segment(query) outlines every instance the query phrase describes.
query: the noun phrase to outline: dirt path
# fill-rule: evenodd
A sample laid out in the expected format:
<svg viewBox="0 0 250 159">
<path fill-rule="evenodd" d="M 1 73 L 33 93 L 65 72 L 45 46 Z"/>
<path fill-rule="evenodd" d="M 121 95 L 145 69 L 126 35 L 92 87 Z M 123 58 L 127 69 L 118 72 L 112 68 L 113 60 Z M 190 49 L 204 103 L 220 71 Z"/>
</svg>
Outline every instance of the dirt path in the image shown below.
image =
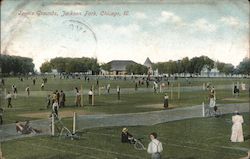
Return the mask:
<svg viewBox="0 0 250 159">
<path fill-rule="evenodd" d="M 197 106 L 169 109 L 160 111 L 146 112 L 140 113 L 118 114 L 113 114 L 107 115 L 103 114 L 89 115 L 82 115 L 80 114 L 77 118 L 77 129 L 79 130 L 98 127 L 121 126 L 126 126 L 147 125 L 151 125 L 168 122 L 192 118 L 202 117 L 202 105 L 197 105 Z M 0 141 L 5 141 L 24 137 L 33 136 L 31 135 L 21 135 L 16 133 L 15 128 L 15 124 L 9 124 L 0 126 Z M 238 104 L 228 104 L 218 105 L 220 110 L 224 114 L 233 113 L 236 109 L 240 112 L 249 112 L 249 103 L 242 103 Z M 30 122 L 34 128 L 38 128 L 44 130 L 44 133 L 40 135 L 49 135 L 49 129 L 50 119 L 45 119 L 43 120 L 35 120 Z M 65 112 L 65 117 L 73 112 Z"/>
<path fill-rule="evenodd" d="M 60 110 L 60 117 L 62 118 L 69 117 L 73 117 L 73 113 L 75 112 L 79 115 L 86 115 L 95 114 L 93 113 L 88 112 L 84 112 L 81 110 Z M 38 112 L 36 113 L 29 113 L 19 114 L 18 116 L 24 117 L 39 118 L 44 119 L 49 118 L 49 117 L 51 114 L 51 112 Z"/>
</svg>

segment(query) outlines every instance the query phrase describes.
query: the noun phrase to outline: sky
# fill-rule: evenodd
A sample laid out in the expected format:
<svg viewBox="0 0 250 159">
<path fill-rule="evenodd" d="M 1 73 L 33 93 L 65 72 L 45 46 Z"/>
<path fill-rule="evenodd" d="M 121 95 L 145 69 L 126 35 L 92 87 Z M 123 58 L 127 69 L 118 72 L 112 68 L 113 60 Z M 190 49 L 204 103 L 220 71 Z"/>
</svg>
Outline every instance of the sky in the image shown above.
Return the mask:
<svg viewBox="0 0 250 159">
<path fill-rule="evenodd" d="M 131 60 L 143 64 L 148 56 L 152 62 L 161 62 L 171 60 L 177 60 L 186 57 L 192 58 L 192 57 L 204 55 L 209 57 L 216 61 L 231 63 L 236 66 L 246 57 L 249 57 L 249 4 L 248 0 L 184 0 L 126 1 L 106 1 L 54 0 L 4 0 L 1 5 L 1 54 L 15 55 L 29 57 L 33 58 L 37 72 L 42 63 L 56 57 L 92 57 L 97 58 L 100 63 L 104 63 L 114 60 Z"/>
</svg>

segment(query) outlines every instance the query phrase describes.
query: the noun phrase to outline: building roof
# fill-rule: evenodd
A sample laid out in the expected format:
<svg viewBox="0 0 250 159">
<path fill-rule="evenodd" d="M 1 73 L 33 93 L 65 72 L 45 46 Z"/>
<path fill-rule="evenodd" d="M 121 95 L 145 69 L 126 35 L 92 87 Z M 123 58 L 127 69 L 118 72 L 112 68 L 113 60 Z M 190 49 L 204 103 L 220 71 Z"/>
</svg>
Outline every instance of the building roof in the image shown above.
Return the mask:
<svg viewBox="0 0 250 159">
<path fill-rule="evenodd" d="M 131 60 L 113 60 L 111 61 L 107 64 L 111 64 L 111 71 L 126 71 L 126 66 L 132 64 L 137 64 L 137 63 Z"/>
<path fill-rule="evenodd" d="M 150 59 L 149 58 L 148 56 L 145 62 L 144 61 L 144 66 L 151 67 L 152 67 L 152 63 Z"/>
</svg>

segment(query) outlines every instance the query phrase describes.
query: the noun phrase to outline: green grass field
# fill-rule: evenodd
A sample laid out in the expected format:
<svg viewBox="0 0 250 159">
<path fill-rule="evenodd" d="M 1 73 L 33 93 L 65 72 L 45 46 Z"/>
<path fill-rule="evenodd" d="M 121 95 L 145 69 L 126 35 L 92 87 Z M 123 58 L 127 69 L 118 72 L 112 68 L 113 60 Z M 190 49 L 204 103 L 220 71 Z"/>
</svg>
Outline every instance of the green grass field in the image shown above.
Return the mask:
<svg viewBox="0 0 250 159">
<path fill-rule="evenodd" d="M 245 139 L 248 140 L 243 143 L 230 143 L 231 123 L 231 115 L 227 115 L 220 118 L 200 118 L 184 120 L 149 126 L 128 127 L 130 132 L 137 138 L 143 138 L 142 141 L 146 147 L 149 142 L 148 134 L 154 131 L 158 132 L 159 139 L 163 144 L 164 150 L 162 154 L 164 159 L 235 159 L 246 156 L 246 149 L 250 149 L 249 141 L 250 137 L 249 128 L 249 114 L 245 113 L 244 116 L 245 122 L 243 126 Z M 61 158 L 74 159 L 92 158 L 111 159 L 128 159 L 139 158 L 143 159 L 150 158 L 146 151 L 141 151 L 134 149 L 133 145 L 121 143 L 120 140 L 120 135 L 122 127 L 110 127 L 106 128 L 98 128 L 85 130 L 79 134 L 81 138 L 79 140 L 61 139 L 57 137 L 42 136 L 38 137 L 32 137 L 5 142 L 2 143 L 2 151 L 7 159 L 57 159 Z"/>
<path fill-rule="evenodd" d="M 104 87 L 109 83 L 111 84 L 111 88 L 114 93 L 107 95 L 106 90 L 102 90 L 101 95 L 98 94 L 98 90 L 96 84 L 96 80 L 90 80 L 89 83 L 83 80 L 76 79 L 64 80 L 58 78 L 54 79 L 53 77 L 49 78 L 44 91 L 40 91 L 40 84 L 42 83 L 42 79 L 38 78 L 35 85 L 32 84 L 32 79 L 26 79 L 22 82 L 17 78 L 9 78 L 5 79 L 5 85 L 3 90 L 10 91 L 12 84 L 16 84 L 18 91 L 17 99 L 12 99 L 12 104 L 14 108 L 10 109 L 6 108 L 8 104 L 2 95 L 1 105 L 5 110 L 4 123 L 12 123 L 18 120 L 31 119 L 39 119 L 40 117 L 27 117 L 20 116 L 20 114 L 35 113 L 50 112 L 51 110 L 46 110 L 46 98 L 48 94 L 52 94 L 53 91 L 58 90 L 64 90 L 66 97 L 66 108 L 61 109 L 61 111 L 66 110 L 83 110 L 84 112 L 89 114 L 94 113 L 107 113 L 105 114 L 123 113 L 144 112 L 149 111 L 162 110 L 164 107 L 155 106 L 150 107 L 146 105 L 158 105 L 163 103 L 163 97 L 166 92 L 169 96 L 171 98 L 171 88 L 165 88 L 162 93 L 153 94 L 152 83 L 150 83 L 149 89 L 144 85 L 138 88 L 138 92 L 134 90 L 134 81 L 130 80 L 112 80 L 100 79 L 99 82 L 100 87 Z M 247 79 L 236 79 L 210 78 L 198 79 L 196 78 L 190 79 L 191 84 L 188 84 L 186 80 L 181 78 L 177 80 L 171 80 L 170 83 L 174 85 L 173 92 L 173 99 L 170 100 L 170 107 L 183 107 L 197 105 L 201 105 L 202 102 L 208 103 L 208 92 L 202 89 L 202 83 L 209 82 L 215 85 L 217 102 L 218 104 L 229 103 L 244 103 L 248 102 L 248 91 L 241 91 L 240 97 L 236 98 L 232 97 L 232 83 L 241 82 L 248 84 Z M 84 107 L 80 108 L 76 108 L 74 103 L 75 99 L 74 90 L 75 87 L 81 88 L 81 84 L 83 86 L 84 94 L 83 99 Z M 95 106 L 88 105 L 88 98 L 86 94 L 92 85 L 95 85 Z M 121 88 L 121 100 L 117 101 L 116 88 L 118 84 Z M 24 89 L 29 85 L 31 90 L 31 94 L 28 98 Z M 178 99 L 178 83 L 180 83 L 180 99 Z"/>
<path fill-rule="evenodd" d="M 95 90 L 95 106 L 88 105 L 88 98 L 86 94 L 91 86 L 96 84 L 96 80 L 90 80 L 89 83 L 83 80 L 75 79 L 63 80 L 56 78 L 50 77 L 44 91 L 39 90 L 42 81 L 40 77 L 36 80 L 36 85 L 32 85 L 32 79 L 25 80 L 21 82 L 16 78 L 9 78 L 5 79 L 5 87 L 1 90 L 11 91 L 11 85 L 14 84 L 18 87 L 18 94 L 17 99 L 12 100 L 13 108 L 7 108 L 7 103 L 2 95 L 1 105 L 4 109 L 4 124 L 13 123 L 17 120 L 21 121 L 48 118 L 48 115 L 38 116 L 32 114 L 39 113 L 48 113 L 52 111 L 46 108 L 46 96 L 56 90 L 64 90 L 66 97 L 66 108 L 59 109 L 59 112 L 74 111 L 79 111 L 88 114 L 113 114 L 143 112 L 163 110 L 163 97 L 166 92 L 171 97 L 171 88 L 164 89 L 162 93 L 153 93 L 152 82 L 149 88 L 144 85 L 138 88 L 136 92 L 134 88 L 135 84 L 133 80 L 115 80 L 99 79 L 99 85 L 103 87 L 110 83 L 113 94 L 107 94 L 103 89 L 101 95 L 98 95 L 98 89 Z M 249 113 L 244 113 L 245 124 L 243 126 L 246 142 L 242 143 L 232 143 L 229 141 L 231 130 L 231 115 L 227 115 L 220 118 L 200 118 L 184 120 L 160 124 L 152 126 L 145 126 L 129 127 L 130 132 L 137 138 L 144 137 L 143 142 L 146 147 L 149 141 L 148 134 L 154 131 L 158 133 L 160 139 L 163 143 L 164 148 L 163 159 L 235 159 L 246 155 L 246 149 L 250 149 L 249 140 Z M 143 159 L 150 158 L 148 154 L 144 151 L 135 150 L 132 145 L 120 143 L 120 134 L 122 127 L 109 127 L 105 128 L 97 128 L 85 130 L 79 133 L 81 140 L 60 139 L 57 137 L 43 136 L 26 138 L 13 140 L 1 143 L 3 154 L 6 159 L 82 159 L 87 158 L 126 159 L 139 158 Z M 208 103 L 208 92 L 202 89 L 203 83 L 208 82 L 215 86 L 217 102 L 218 104 L 237 103 L 245 103 L 249 102 L 249 95 L 247 91 L 241 91 L 239 97 L 233 97 L 232 92 L 232 82 L 245 82 L 249 88 L 249 83 L 248 79 L 231 78 L 232 79 L 218 78 L 194 78 L 190 79 L 191 85 L 185 79 L 181 79 L 169 81 L 173 86 L 173 99 L 170 100 L 170 107 L 176 108 L 197 105 L 201 105 L 202 102 Z M 75 87 L 81 88 L 81 84 L 85 94 L 83 99 L 84 107 L 75 107 L 74 104 L 75 97 L 74 92 Z M 117 84 L 121 87 L 121 100 L 117 101 L 116 89 Z M 25 89 L 28 84 L 31 89 L 31 96 L 27 97 Z M 64 121 L 70 127 L 71 119 L 66 117 Z M 180 99 L 177 99 L 178 95 L 178 83 L 180 83 Z"/>
</svg>

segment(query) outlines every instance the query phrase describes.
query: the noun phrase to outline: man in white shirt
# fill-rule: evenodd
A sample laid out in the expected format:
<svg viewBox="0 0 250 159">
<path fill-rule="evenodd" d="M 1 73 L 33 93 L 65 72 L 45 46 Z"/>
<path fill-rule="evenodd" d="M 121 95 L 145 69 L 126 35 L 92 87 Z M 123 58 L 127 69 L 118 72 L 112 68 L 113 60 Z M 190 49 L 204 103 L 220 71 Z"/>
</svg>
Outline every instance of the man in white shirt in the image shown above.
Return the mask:
<svg viewBox="0 0 250 159">
<path fill-rule="evenodd" d="M 89 97 L 89 104 L 92 105 L 93 92 L 91 88 L 88 93 Z"/>
<path fill-rule="evenodd" d="M 150 134 L 150 137 L 151 141 L 148 146 L 147 152 L 150 154 L 151 154 L 151 159 L 161 159 L 161 154 L 159 153 L 163 151 L 162 143 L 158 140 L 157 139 L 157 134 L 154 132 Z"/>
<path fill-rule="evenodd" d="M 154 93 L 157 93 L 158 85 L 155 80 L 153 85 Z"/>
</svg>

